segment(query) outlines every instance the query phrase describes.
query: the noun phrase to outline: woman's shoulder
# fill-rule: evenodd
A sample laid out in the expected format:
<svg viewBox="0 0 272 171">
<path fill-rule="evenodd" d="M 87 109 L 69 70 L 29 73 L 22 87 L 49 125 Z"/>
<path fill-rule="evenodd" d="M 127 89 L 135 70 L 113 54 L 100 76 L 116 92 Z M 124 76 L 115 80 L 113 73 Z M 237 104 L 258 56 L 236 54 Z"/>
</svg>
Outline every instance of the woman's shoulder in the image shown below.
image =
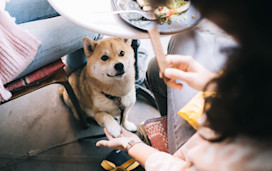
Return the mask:
<svg viewBox="0 0 272 171">
<path fill-rule="evenodd" d="M 224 170 L 222 169 L 231 170 L 246 170 L 250 171 L 257 170 L 272 170 L 272 162 L 271 164 L 272 156 L 272 149 L 271 142 L 266 142 L 254 140 L 247 137 L 239 136 L 231 141 L 226 140 L 222 142 L 212 143 L 202 139 L 199 134 L 193 139 L 197 140 L 198 144 L 197 146 L 194 146 L 190 149 L 184 149 L 189 153 L 185 154 L 187 159 L 191 161 L 196 169 L 219 170 Z M 190 143 L 196 143 L 189 141 L 185 148 L 190 147 Z"/>
</svg>

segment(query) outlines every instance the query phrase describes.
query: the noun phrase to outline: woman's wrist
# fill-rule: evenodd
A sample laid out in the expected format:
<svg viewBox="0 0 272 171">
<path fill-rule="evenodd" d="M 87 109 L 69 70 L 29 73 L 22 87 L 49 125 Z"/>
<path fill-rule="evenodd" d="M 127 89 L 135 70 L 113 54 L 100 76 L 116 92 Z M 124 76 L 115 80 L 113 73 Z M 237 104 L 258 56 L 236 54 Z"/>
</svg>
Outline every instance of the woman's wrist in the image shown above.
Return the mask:
<svg viewBox="0 0 272 171">
<path fill-rule="evenodd" d="M 128 151 L 136 145 L 136 144 L 143 143 L 143 141 L 137 140 L 131 139 L 133 140 L 130 140 L 127 144 L 125 148 L 125 150 L 128 154 Z"/>
<path fill-rule="evenodd" d="M 137 161 L 144 167 L 147 160 L 150 156 L 151 155 L 154 153 L 160 152 L 158 150 L 146 144 L 143 141 L 139 140 L 141 141 L 137 141 L 137 143 L 136 143 L 130 148 L 129 148 L 127 152 L 128 154 L 129 155 Z"/>
</svg>

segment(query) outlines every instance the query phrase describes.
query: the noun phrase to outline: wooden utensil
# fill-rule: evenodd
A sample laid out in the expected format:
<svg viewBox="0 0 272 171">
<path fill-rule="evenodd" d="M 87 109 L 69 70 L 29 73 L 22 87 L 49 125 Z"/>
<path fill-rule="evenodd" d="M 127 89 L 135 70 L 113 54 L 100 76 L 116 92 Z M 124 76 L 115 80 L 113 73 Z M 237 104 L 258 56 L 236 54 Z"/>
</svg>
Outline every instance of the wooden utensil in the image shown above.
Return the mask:
<svg viewBox="0 0 272 171">
<path fill-rule="evenodd" d="M 149 36 L 151 40 L 151 41 L 154 51 L 155 55 L 160 71 L 165 82 L 166 84 L 169 81 L 171 80 L 163 76 L 164 70 L 166 69 L 168 65 L 166 61 L 166 55 L 164 54 L 160 39 L 160 34 L 158 30 L 156 25 L 155 25 L 150 29 L 148 31 Z"/>
</svg>

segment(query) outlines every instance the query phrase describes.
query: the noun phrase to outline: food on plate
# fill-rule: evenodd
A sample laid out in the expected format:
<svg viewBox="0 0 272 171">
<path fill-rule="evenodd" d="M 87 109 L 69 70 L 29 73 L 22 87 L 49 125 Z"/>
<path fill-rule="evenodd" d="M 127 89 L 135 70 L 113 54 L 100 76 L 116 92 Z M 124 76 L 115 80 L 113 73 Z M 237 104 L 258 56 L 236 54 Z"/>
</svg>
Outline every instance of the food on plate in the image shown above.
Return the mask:
<svg viewBox="0 0 272 171">
<path fill-rule="evenodd" d="M 170 25 L 172 21 L 171 18 L 173 15 L 177 15 L 182 13 L 186 11 L 190 6 L 190 0 L 166 0 L 166 3 L 167 4 L 158 6 L 156 9 L 152 9 L 149 0 L 137 0 L 137 2 L 142 9 L 142 10 L 147 11 L 153 11 L 156 16 L 158 17 L 160 25 L 166 22 Z"/>
</svg>

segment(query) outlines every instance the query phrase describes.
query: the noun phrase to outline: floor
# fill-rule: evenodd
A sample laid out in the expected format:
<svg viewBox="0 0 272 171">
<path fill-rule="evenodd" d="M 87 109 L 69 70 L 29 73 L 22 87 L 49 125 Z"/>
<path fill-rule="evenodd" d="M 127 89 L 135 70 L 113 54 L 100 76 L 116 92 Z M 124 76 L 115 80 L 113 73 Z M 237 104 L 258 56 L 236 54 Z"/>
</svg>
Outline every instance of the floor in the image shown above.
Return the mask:
<svg viewBox="0 0 272 171">
<path fill-rule="evenodd" d="M 71 112 L 58 96 L 58 85 L 51 85 L 4 104 L 0 106 L 0 170 L 15 171 L 19 170 L 22 171 L 49 171 L 69 171 L 78 170 L 82 171 L 86 170 L 97 171 L 103 170 L 100 164 L 112 150 L 107 148 L 102 147 L 96 148 L 95 143 L 101 139 L 106 139 L 103 135 L 103 128 L 97 125 L 95 121 L 91 120 L 91 126 L 87 129 L 83 129 L 77 120 L 72 116 Z M 148 101 L 140 95 L 137 95 L 137 102 L 130 114 L 129 119 L 138 125 L 143 121 L 147 119 L 160 116 L 156 108 L 152 107 Z M 151 45 L 150 40 L 140 40 L 140 48 L 147 50 L 148 54 L 147 61 L 154 57 L 154 53 Z M 170 37 L 163 37 L 161 39 L 165 52 Z M 77 141 L 77 138 L 98 135 L 96 138 Z M 68 144 L 53 148 L 56 145 L 66 143 Z"/>
</svg>

